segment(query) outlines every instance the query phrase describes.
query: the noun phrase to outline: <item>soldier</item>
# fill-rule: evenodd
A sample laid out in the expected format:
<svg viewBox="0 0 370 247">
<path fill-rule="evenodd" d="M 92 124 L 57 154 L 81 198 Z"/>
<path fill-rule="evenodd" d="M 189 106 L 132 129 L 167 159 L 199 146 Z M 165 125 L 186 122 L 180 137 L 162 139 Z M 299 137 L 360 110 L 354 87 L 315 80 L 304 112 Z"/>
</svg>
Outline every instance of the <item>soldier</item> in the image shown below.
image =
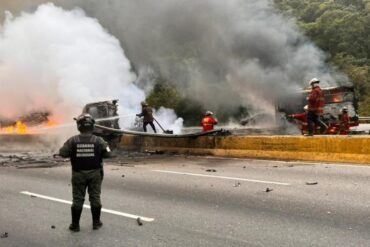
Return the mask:
<svg viewBox="0 0 370 247">
<path fill-rule="evenodd" d="M 102 181 L 104 176 L 103 169 L 102 158 L 108 157 L 110 152 L 109 146 L 103 139 L 92 134 L 95 122 L 91 115 L 87 114 L 82 114 L 76 119 L 77 127 L 81 135 L 74 136 L 67 140 L 59 151 L 59 155 L 63 157 L 70 157 L 72 168 L 72 187 L 73 201 L 71 209 L 72 218 L 72 222 L 69 227 L 70 231 L 78 232 L 80 229 L 79 222 L 83 207 L 86 191 L 87 188 L 88 192 L 91 209 L 93 225 L 94 230 L 99 229 L 103 225 L 100 219 L 101 209 L 102 207 L 100 198 Z"/>
</svg>

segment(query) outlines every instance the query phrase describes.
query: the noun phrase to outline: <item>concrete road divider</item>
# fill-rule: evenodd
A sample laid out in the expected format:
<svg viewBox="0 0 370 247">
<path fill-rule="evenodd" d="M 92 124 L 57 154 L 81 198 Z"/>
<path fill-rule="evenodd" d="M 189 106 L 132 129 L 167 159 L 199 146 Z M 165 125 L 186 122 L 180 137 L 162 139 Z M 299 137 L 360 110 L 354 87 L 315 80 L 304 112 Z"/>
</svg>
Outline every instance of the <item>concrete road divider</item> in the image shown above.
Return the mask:
<svg viewBox="0 0 370 247">
<path fill-rule="evenodd" d="M 214 136 L 210 137 L 206 136 L 194 138 L 169 138 L 123 135 L 119 147 L 124 150 L 152 151 L 155 150 L 181 154 L 213 155 L 218 156 L 253 158 L 287 160 L 316 161 L 329 162 L 370 164 L 370 136 L 316 136 L 312 137 L 296 136 L 230 136 L 220 137 Z"/>
</svg>

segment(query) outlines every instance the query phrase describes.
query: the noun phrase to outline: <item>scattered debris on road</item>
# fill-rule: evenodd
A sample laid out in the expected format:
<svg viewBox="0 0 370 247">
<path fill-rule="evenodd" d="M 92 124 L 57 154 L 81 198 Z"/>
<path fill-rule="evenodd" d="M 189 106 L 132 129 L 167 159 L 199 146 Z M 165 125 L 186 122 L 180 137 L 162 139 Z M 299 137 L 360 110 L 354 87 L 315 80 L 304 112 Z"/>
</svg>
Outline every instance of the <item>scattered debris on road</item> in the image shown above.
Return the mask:
<svg viewBox="0 0 370 247">
<path fill-rule="evenodd" d="M 316 182 L 306 182 L 306 185 L 317 185 L 319 183 L 315 181 Z"/>
<path fill-rule="evenodd" d="M 266 188 L 265 192 L 268 192 L 266 193 L 273 191 L 273 189 L 271 188 Z"/>
<path fill-rule="evenodd" d="M 126 176 L 124 175 L 120 176 L 123 178 Z"/>
<path fill-rule="evenodd" d="M 216 169 L 207 169 L 206 172 L 216 172 Z"/>
<path fill-rule="evenodd" d="M 6 232 L 2 234 L 1 234 L 0 238 L 7 238 L 8 237 L 8 233 Z"/>
<path fill-rule="evenodd" d="M 278 166 L 276 165 L 274 165 L 273 168 L 278 168 Z"/>
<path fill-rule="evenodd" d="M 286 167 L 294 167 L 294 165 L 289 165 Z"/>
<path fill-rule="evenodd" d="M 55 229 L 57 228 L 53 225 L 52 224 L 51 229 Z"/>
<path fill-rule="evenodd" d="M 165 152 L 161 150 L 145 150 L 144 152 L 151 155 L 160 154 L 164 154 Z"/>
<path fill-rule="evenodd" d="M 247 166 L 243 166 L 244 170 L 246 167 Z"/>
<path fill-rule="evenodd" d="M 137 220 L 136 220 L 138 225 L 140 226 L 144 225 L 143 224 L 140 217 L 138 217 Z"/>
<path fill-rule="evenodd" d="M 241 183 L 240 182 L 236 182 L 234 185 L 234 187 L 240 187 L 241 185 Z"/>
<path fill-rule="evenodd" d="M 48 168 L 57 166 L 66 164 L 64 163 L 70 160 L 59 157 L 55 158 L 54 159 L 51 153 L 45 152 L 15 152 L 11 153 L 0 153 L 0 166 L 14 166 L 19 169 L 32 168 Z"/>
</svg>

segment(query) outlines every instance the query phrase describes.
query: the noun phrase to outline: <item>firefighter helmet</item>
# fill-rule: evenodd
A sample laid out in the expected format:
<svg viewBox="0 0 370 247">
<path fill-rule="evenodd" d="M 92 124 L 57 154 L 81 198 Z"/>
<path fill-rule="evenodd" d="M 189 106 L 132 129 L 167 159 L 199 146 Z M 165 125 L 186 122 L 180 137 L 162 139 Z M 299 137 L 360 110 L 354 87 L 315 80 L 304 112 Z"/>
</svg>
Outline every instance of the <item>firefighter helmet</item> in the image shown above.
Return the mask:
<svg viewBox="0 0 370 247">
<path fill-rule="evenodd" d="M 206 111 L 205 115 L 208 116 L 213 115 L 213 112 L 209 111 Z"/>
<path fill-rule="evenodd" d="M 314 79 L 311 79 L 309 83 L 311 87 L 313 84 L 320 83 L 320 80 L 316 78 L 312 78 Z"/>
<path fill-rule="evenodd" d="M 306 111 L 308 111 L 308 105 L 305 105 L 303 109 Z"/>
<path fill-rule="evenodd" d="M 89 114 L 85 113 L 83 113 L 75 119 L 76 121 L 78 130 L 81 132 L 93 131 L 95 123 L 95 121 L 93 117 Z"/>
</svg>

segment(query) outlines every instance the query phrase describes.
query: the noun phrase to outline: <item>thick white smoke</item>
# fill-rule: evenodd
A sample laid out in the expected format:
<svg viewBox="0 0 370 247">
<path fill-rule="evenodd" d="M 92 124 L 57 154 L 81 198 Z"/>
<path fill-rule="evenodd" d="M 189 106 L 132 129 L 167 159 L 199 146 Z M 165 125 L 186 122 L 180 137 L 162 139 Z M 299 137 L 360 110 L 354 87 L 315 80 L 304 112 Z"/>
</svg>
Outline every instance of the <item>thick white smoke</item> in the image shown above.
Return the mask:
<svg viewBox="0 0 370 247">
<path fill-rule="evenodd" d="M 132 123 L 135 113 L 140 112 L 140 102 L 145 99 L 145 93 L 133 83 L 137 76 L 131 72 L 130 63 L 126 57 L 119 41 L 105 30 L 97 20 L 86 16 L 84 12 L 78 8 L 68 11 L 49 3 L 39 6 L 34 13 L 21 13 L 19 17 L 14 17 L 8 12 L 0 33 L 0 116 L 11 118 L 34 111 L 46 110 L 52 113 L 54 118 L 61 121 L 71 121 L 73 117 L 81 113 L 82 107 L 87 103 L 103 100 L 119 99 L 120 114 L 126 116 L 130 119 L 122 122 L 126 127 Z"/>
<path fill-rule="evenodd" d="M 93 101 L 119 98 L 123 115 L 138 112 L 140 103 L 145 97 L 144 92 L 131 83 L 135 80 L 135 75 L 130 72 L 130 64 L 121 48 L 118 40 L 103 29 L 96 19 L 87 17 L 81 9 L 66 11 L 51 4 L 46 4 L 40 6 L 33 14 L 23 13 L 16 19 L 9 14 L 1 31 L 0 46 L 0 79 L 1 85 L 0 108 L 0 114 L 10 117 L 36 110 L 46 110 L 52 112 L 54 117 L 65 121 L 80 113 L 83 105 Z"/>
</svg>

